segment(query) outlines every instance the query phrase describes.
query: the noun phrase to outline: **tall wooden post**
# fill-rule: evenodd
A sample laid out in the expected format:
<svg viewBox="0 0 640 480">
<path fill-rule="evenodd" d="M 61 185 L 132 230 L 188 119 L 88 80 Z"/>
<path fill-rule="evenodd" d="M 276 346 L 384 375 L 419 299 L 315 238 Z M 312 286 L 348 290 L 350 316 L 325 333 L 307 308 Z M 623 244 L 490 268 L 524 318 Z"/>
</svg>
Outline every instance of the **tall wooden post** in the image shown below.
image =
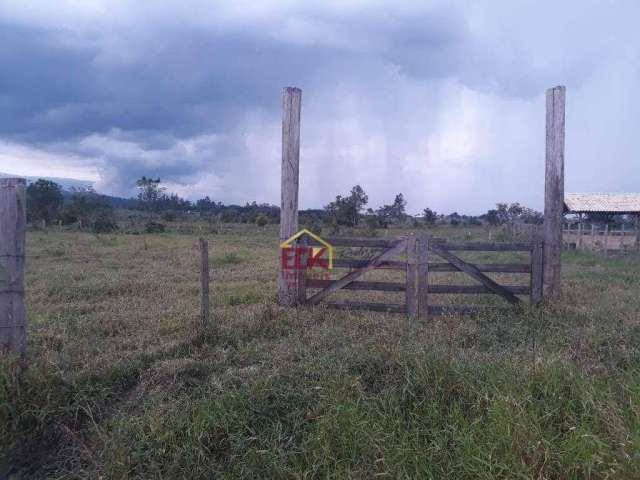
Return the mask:
<svg viewBox="0 0 640 480">
<path fill-rule="evenodd" d="M 546 157 L 545 180 L 544 231 L 543 291 L 545 299 L 552 299 L 560 295 L 561 273 L 562 223 L 564 204 L 564 154 L 565 132 L 565 86 L 558 86 L 547 90 L 546 95 Z"/>
<path fill-rule="evenodd" d="M 635 215 L 635 247 L 636 251 L 640 251 L 640 214 Z"/>
<path fill-rule="evenodd" d="M 283 92 L 282 150 L 281 177 L 280 241 L 281 243 L 296 233 L 298 229 L 298 207 L 299 173 L 300 135 L 301 90 L 294 87 L 286 87 Z M 278 299 L 280 304 L 287 306 L 295 305 L 298 300 L 296 288 L 290 288 L 290 284 L 285 277 L 287 272 L 282 269 L 282 258 L 279 264 L 278 289 Z"/>
<path fill-rule="evenodd" d="M 210 284 L 209 271 L 209 256 L 208 241 L 200 237 L 199 242 L 201 262 L 200 276 L 201 288 L 201 305 L 200 322 L 202 327 L 207 326 L 209 319 L 210 308 L 209 297 Z"/>
<path fill-rule="evenodd" d="M 609 224 L 607 223 L 605 224 L 604 237 L 604 242 L 603 240 L 604 248 L 604 256 L 607 257 L 608 255 L 608 246 L 609 228 Z"/>
<path fill-rule="evenodd" d="M 10 351 L 19 355 L 24 360 L 26 353 L 26 312 L 24 298 L 25 235 L 26 219 L 26 203 L 25 198 L 26 180 L 17 178 L 5 178 L 0 180 L 0 352 Z"/>
</svg>

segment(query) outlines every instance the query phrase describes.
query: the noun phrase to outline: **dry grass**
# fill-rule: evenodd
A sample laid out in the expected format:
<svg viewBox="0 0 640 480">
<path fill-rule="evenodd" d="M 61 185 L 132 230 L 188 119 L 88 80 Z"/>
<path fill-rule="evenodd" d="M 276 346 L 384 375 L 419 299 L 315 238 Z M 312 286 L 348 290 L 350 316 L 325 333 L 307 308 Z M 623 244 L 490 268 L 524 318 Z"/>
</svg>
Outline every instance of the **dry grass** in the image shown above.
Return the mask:
<svg viewBox="0 0 640 480">
<path fill-rule="evenodd" d="M 398 315 L 338 312 L 321 309 L 282 309 L 274 304 L 277 240 L 275 227 L 219 226 L 217 234 L 208 234 L 213 272 L 212 323 L 208 330 L 197 332 L 194 326 L 198 313 L 197 235 L 172 233 L 156 235 L 97 235 L 47 231 L 28 234 L 29 370 L 20 377 L 13 363 L 5 361 L 0 372 L 0 432 L 6 475 L 11 472 L 18 478 L 359 478 L 635 478 L 640 468 L 640 317 L 640 257 L 606 258 L 572 252 L 564 254 L 564 299 L 555 306 L 508 315 L 473 318 L 442 317 L 421 325 Z M 435 234 L 455 238 L 479 237 L 487 232 L 455 229 Z M 442 274 L 437 283 L 462 283 L 457 274 Z M 515 284 L 523 279 L 507 275 L 500 280 Z M 382 272 L 378 278 L 392 279 L 394 273 Z M 492 261 L 512 260 L 494 255 Z"/>
</svg>

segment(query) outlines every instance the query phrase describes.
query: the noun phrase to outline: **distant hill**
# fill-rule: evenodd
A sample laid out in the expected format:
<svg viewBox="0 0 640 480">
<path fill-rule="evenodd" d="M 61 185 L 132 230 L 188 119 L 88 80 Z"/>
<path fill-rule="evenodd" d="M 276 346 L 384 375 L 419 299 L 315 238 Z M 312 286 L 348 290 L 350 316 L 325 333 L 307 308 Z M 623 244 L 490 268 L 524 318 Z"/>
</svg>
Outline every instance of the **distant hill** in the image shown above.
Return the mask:
<svg viewBox="0 0 640 480">
<path fill-rule="evenodd" d="M 17 177 L 26 178 L 28 184 L 35 182 L 40 179 L 43 179 L 55 182 L 61 186 L 63 190 L 63 194 L 65 198 L 70 198 L 74 189 L 85 189 L 88 187 L 93 187 L 95 182 L 88 180 L 82 180 L 59 177 L 35 176 L 28 176 L 26 177 L 0 172 L 0 178 L 13 177 Z M 132 208 L 136 206 L 138 201 L 132 198 L 125 198 L 112 196 L 101 194 L 96 192 L 95 196 L 99 198 L 106 203 L 110 204 L 115 208 Z"/>
</svg>

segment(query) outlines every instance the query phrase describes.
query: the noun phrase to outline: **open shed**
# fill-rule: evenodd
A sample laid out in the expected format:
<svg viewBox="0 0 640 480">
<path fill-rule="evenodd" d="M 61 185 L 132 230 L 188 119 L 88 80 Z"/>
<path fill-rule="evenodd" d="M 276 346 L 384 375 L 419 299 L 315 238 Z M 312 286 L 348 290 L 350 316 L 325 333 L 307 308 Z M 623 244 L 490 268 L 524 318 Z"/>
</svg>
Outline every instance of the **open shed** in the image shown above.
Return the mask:
<svg viewBox="0 0 640 480">
<path fill-rule="evenodd" d="M 640 193 L 567 193 L 564 199 L 564 213 L 577 214 L 579 218 L 578 232 L 571 232 L 570 227 L 565 233 L 575 241 L 579 249 L 583 244 L 583 214 L 597 214 L 630 215 L 635 217 L 635 246 L 636 250 L 640 248 Z M 622 249 L 624 246 L 626 233 L 623 228 L 620 232 L 610 232 L 606 224 L 604 232 L 599 232 L 599 236 L 604 236 L 604 249 L 606 254 L 607 248 L 607 236 L 616 234 L 621 236 L 620 245 Z M 596 234 L 593 224 L 590 231 L 592 237 Z"/>
<path fill-rule="evenodd" d="M 565 213 L 581 214 L 588 213 L 597 213 L 623 215 L 631 215 L 640 216 L 640 194 L 634 193 L 627 194 L 599 193 L 569 193 L 565 195 L 564 203 Z"/>
</svg>

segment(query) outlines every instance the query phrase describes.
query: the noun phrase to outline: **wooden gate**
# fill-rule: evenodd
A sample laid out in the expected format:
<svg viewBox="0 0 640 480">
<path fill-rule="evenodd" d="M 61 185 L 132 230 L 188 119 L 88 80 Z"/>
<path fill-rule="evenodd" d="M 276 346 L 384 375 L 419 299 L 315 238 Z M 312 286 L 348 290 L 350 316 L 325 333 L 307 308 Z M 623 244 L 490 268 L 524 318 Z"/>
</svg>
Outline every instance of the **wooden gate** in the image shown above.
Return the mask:
<svg viewBox="0 0 640 480">
<path fill-rule="evenodd" d="M 310 305 L 324 304 L 331 308 L 403 313 L 425 319 L 430 315 L 455 314 L 476 314 L 488 309 L 501 308 L 494 305 L 435 304 L 431 301 L 430 294 L 495 294 L 512 305 L 523 304 L 522 296 L 528 296 L 530 303 L 535 304 L 542 300 L 542 270 L 543 242 L 509 243 L 455 242 L 411 235 L 402 239 L 325 238 L 334 247 L 358 247 L 377 251 L 368 259 L 334 258 L 334 268 L 349 270 L 334 280 L 320 280 L 308 278 L 302 284 L 298 293 L 299 302 Z M 404 301 L 400 303 L 360 302 L 351 300 L 331 301 L 329 297 L 340 290 L 398 292 L 404 292 Z M 458 252 L 529 252 L 528 263 L 473 263 L 462 258 Z M 462 272 L 479 283 L 472 285 L 436 284 L 430 283 L 430 274 L 439 272 Z M 364 281 L 360 278 L 375 269 L 386 269 L 404 272 L 404 281 Z M 502 285 L 488 275 L 492 273 L 527 274 L 529 278 L 528 285 Z M 318 290 L 309 296 L 308 289 Z M 437 257 L 442 261 L 430 261 Z"/>
</svg>

